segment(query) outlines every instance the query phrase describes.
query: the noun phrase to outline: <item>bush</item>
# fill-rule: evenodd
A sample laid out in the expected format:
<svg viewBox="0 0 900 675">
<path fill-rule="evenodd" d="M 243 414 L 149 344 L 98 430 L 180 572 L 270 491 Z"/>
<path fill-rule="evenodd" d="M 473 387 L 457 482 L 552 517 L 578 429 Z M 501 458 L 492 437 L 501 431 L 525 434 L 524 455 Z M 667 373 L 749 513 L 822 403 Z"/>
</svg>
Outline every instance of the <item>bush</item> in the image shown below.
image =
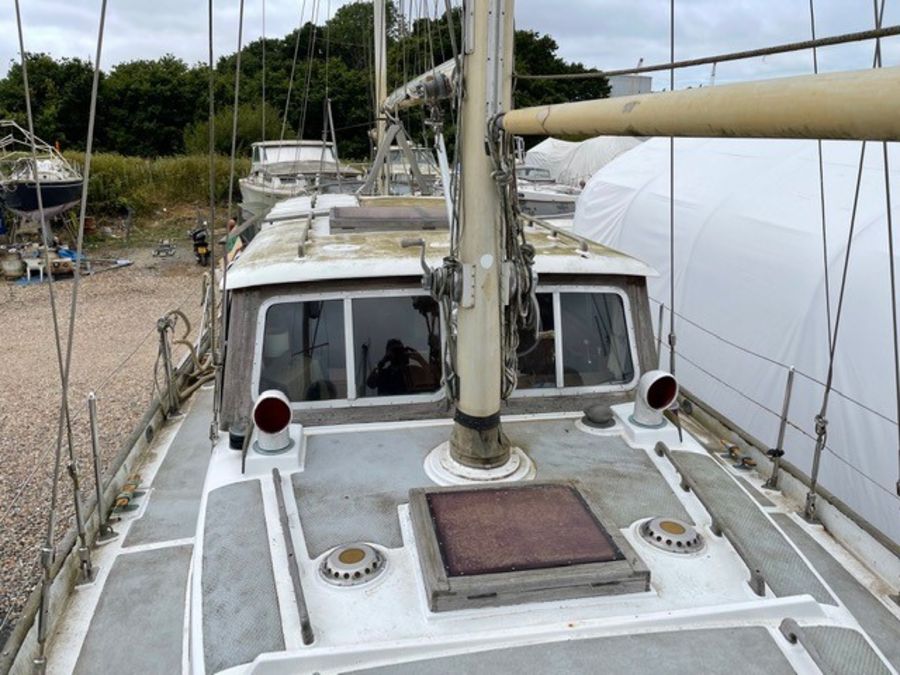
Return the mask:
<svg viewBox="0 0 900 675">
<path fill-rule="evenodd" d="M 145 215 L 162 208 L 178 205 L 206 205 L 209 200 L 209 161 L 206 155 L 187 155 L 149 159 L 138 157 L 128 157 L 112 153 L 93 154 L 88 199 L 88 211 L 93 214 L 120 214 L 129 208 L 139 215 Z M 229 157 L 217 156 L 215 163 L 216 184 L 215 189 L 217 203 L 227 203 L 228 191 Z M 236 160 L 233 198 L 236 203 L 240 201 L 238 179 L 249 172 L 250 162 L 247 157 Z M 66 158 L 83 166 L 84 154 L 66 152 Z"/>
</svg>

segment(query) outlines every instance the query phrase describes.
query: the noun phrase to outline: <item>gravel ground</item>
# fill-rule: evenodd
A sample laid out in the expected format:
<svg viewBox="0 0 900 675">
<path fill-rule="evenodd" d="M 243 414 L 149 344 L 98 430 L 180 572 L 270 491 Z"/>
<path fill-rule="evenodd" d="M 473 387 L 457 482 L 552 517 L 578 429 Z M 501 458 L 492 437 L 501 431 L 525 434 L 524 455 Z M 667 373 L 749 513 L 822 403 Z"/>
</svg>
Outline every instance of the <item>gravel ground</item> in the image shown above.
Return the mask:
<svg viewBox="0 0 900 675">
<path fill-rule="evenodd" d="M 104 469 L 145 412 L 153 393 L 153 371 L 158 345 L 155 320 L 179 305 L 195 325 L 199 318 L 202 268 L 193 263 L 190 245 L 180 245 L 175 258 L 152 258 L 149 249 L 114 252 L 113 256 L 134 259 L 135 266 L 83 277 L 79 293 L 69 399 L 83 492 L 93 494 L 94 488 L 85 398 L 91 389 L 97 392 L 100 443 Z M 0 280 L 0 515 L 0 647 L 39 577 L 38 552 L 46 532 L 61 389 L 47 283 L 22 287 Z M 70 481 L 63 468 L 59 497 L 61 519 L 56 538 L 59 542 L 72 522 L 72 497 Z M 66 336 L 72 280 L 59 280 L 54 285 L 62 335 Z"/>
</svg>

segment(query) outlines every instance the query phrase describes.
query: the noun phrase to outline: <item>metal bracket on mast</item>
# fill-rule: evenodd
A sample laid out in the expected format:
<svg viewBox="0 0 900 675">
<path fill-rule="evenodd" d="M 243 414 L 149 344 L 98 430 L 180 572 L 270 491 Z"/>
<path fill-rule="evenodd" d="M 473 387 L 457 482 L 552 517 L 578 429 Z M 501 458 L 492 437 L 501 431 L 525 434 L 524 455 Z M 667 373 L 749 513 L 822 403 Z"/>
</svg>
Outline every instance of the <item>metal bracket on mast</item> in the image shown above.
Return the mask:
<svg viewBox="0 0 900 675">
<path fill-rule="evenodd" d="M 490 0 L 488 19 L 489 23 L 488 36 L 486 82 L 486 119 L 492 120 L 505 111 L 503 103 L 504 99 L 505 49 L 505 33 L 504 28 L 506 12 L 505 7 L 505 0 Z"/>
<path fill-rule="evenodd" d="M 464 0 L 464 48 L 465 54 L 469 55 L 473 53 L 475 49 L 475 4 L 474 0 Z"/>
</svg>

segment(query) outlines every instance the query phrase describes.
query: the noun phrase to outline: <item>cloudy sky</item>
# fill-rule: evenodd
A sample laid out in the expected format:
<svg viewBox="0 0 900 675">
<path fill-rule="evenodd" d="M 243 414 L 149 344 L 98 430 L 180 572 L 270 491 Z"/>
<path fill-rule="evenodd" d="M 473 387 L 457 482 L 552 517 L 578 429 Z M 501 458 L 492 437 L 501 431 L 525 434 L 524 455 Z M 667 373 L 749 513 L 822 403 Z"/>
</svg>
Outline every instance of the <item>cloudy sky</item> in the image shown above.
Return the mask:
<svg viewBox="0 0 900 675">
<path fill-rule="evenodd" d="M 559 43 L 561 56 L 597 68 L 620 68 L 634 66 L 641 57 L 647 64 L 667 61 L 669 50 L 669 3 L 665 0 L 518 0 L 516 10 L 517 26 L 552 35 Z M 676 0 L 676 59 L 690 58 L 810 38 L 809 0 Z M 102 66 L 106 69 L 120 62 L 172 53 L 188 62 L 206 60 L 206 3 L 202 0 L 110 0 Z M 100 0 L 21 0 L 27 51 L 93 59 Z M 819 37 L 872 28 L 873 24 L 873 0 L 814 0 Z M 719 65 L 716 83 L 809 72 L 812 66 L 809 52 Z M 819 53 L 822 71 L 871 67 L 872 49 L 871 43 L 827 48 Z M 297 27 L 302 0 L 265 0 L 267 35 L 282 36 Z M 216 54 L 233 52 L 236 45 L 238 0 L 216 0 Z M 262 34 L 262 0 L 245 0 L 246 41 Z M 679 71 L 676 87 L 710 83 L 710 67 Z M 0 18 L 0 29 L 11 39 L 16 35 L 13 3 L 4 3 Z M 0 69 L 3 73 L 19 54 L 14 38 L 0 43 Z M 900 37 L 885 41 L 885 65 L 900 64 Z M 884 25 L 900 22 L 900 0 L 888 1 Z M 323 15 L 329 5 L 332 12 L 350 0 L 320 0 Z M 668 85 L 667 72 L 655 76 L 654 89 Z M 435 4 L 434 0 L 413 0 L 416 6 Z M 307 0 L 307 20 L 312 0 Z"/>
</svg>

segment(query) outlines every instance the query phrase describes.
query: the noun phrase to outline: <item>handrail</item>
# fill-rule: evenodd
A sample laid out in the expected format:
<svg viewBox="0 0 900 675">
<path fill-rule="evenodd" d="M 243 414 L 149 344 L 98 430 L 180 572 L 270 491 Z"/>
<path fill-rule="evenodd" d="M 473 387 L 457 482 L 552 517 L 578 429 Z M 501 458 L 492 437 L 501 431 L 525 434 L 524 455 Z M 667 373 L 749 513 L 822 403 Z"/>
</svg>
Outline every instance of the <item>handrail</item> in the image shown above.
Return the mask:
<svg viewBox="0 0 900 675">
<path fill-rule="evenodd" d="M 587 252 L 590 245 L 596 243 L 573 232 L 552 225 L 548 222 L 520 212 L 519 217 L 531 225 L 545 229 L 552 232 L 554 237 L 561 237 L 569 239 L 578 245 L 578 249 L 583 252 Z"/>
</svg>

